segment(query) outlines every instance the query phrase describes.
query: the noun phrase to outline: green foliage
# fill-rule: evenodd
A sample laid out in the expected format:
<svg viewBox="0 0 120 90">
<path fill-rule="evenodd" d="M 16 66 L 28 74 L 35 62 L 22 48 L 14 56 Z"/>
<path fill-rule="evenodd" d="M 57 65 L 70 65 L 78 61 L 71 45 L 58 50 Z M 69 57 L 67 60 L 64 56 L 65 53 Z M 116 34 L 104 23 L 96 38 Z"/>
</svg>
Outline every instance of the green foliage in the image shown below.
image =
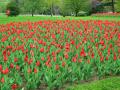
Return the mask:
<svg viewBox="0 0 120 90">
<path fill-rule="evenodd" d="M 6 10 L 10 10 L 10 12 L 9 16 L 15 16 L 19 15 L 20 11 L 19 12 L 19 8 L 16 2 L 11 1 L 11 2 L 7 4 Z"/>
<path fill-rule="evenodd" d="M 71 87 L 65 90 L 120 90 L 120 77 L 114 77 L 112 78 L 113 77 L 106 79 L 98 81 L 98 80 L 90 83 L 82 84 L 75 86 L 74 84 L 74 87 Z"/>
<path fill-rule="evenodd" d="M 23 13 L 31 13 L 32 15 L 32 16 L 37 12 L 38 13 L 43 12 L 44 8 L 43 10 L 44 6 L 44 0 L 35 0 L 37 1 L 31 0 L 21 0 L 19 4 L 20 4 L 21 10 Z"/>
<path fill-rule="evenodd" d="M 69 7 L 70 5 L 70 0 L 63 0 L 60 5 L 61 16 L 62 14 L 65 18 L 65 16 L 70 16 L 71 14 L 71 8 Z"/>
<path fill-rule="evenodd" d="M 6 10 L 5 4 L 1 3 L 0 4 L 0 13 L 1 13 L 5 12 L 5 8 Z"/>
<path fill-rule="evenodd" d="M 120 12 L 120 0 L 116 0 L 116 5 L 115 5 L 117 13 L 118 12 Z"/>
<path fill-rule="evenodd" d="M 51 17 L 54 13 L 54 11 L 55 7 L 59 7 L 61 3 L 61 0 L 45 0 L 45 3 L 44 3 L 48 11 L 49 13 L 50 11 Z"/>
<path fill-rule="evenodd" d="M 9 2 L 9 0 L 0 0 L 0 13 L 5 13 L 6 9 L 6 6 Z"/>
<path fill-rule="evenodd" d="M 69 13 L 68 14 L 74 13 L 73 14 L 73 15 L 78 16 L 78 14 L 81 10 L 82 11 L 89 13 L 91 12 L 91 4 L 90 0 L 85 0 L 87 1 L 83 0 L 64 0 L 63 3 L 62 10 L 63 14 Z"/>
<path fill-rule="evenodd" d="M 82 11 L 78 13 L 78 16 L 86 16 L 88 14 L 86 12 Z"/>
</svg>

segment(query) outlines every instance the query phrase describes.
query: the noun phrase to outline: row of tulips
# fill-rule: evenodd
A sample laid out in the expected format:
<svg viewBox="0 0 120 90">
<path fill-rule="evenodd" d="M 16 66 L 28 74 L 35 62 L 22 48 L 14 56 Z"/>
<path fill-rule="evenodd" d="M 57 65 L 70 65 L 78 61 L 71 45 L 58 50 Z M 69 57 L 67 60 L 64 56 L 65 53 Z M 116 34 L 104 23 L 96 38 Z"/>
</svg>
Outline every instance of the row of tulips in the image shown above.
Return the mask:
<svg viewBox="0 0 120 90">
<path fill-rule="evenodd" d="M 4 25 L 0 25 L 0 90 L 22 90 L 20 89 L 29 90 L 34 90 L 40 87 L 45 87 L 48 89 L 54 89 L 62 87 L 66 83 L 73 83 L 76 81 L 87 80 L 93 77 L 97 77 L 100 78 L 107 75 L 120 75 L 120 22 L 110 21 L 96 21 L 90 20 L 86 21 L 80 20 L 63 20 L 65 21 L 59 20 L 54 21 L 46 20 L 48 21 L 28 22 L 23 22 L 11 23 Z"/>
<path fill-rule="evenodd" d="M 120 16 L 120 13 L 95 13 L 97 14 L 92 14 L 92 16 Z"/>
</svg>

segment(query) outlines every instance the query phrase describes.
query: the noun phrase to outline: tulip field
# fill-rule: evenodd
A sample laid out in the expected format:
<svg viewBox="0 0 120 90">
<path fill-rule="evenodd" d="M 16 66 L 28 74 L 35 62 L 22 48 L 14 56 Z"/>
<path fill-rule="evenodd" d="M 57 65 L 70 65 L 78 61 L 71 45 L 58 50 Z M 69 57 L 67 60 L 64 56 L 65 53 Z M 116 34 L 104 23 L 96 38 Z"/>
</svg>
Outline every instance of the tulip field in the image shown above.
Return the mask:
<svg viewBox="0 0 120 90">
<path fill-rule="evenodd" d="M 67 83 L 73 83 L 77 81 L 86 80 L 95 77 L 101 78 L 105 76 L 120 75 L 120 21 L 113 21 L 91 20 L 53 20 L 55 21 L 49 20 L 39 20 L 41 21 L 31 22 L 30 21 L 24 22 L 17 22 L 5 24 L 0 24 L 0 90 L 35 90 L 41 87 L 45 87 L 47 89 L 55 89 L 57 90 L 62 87 Z"/>
</svg>

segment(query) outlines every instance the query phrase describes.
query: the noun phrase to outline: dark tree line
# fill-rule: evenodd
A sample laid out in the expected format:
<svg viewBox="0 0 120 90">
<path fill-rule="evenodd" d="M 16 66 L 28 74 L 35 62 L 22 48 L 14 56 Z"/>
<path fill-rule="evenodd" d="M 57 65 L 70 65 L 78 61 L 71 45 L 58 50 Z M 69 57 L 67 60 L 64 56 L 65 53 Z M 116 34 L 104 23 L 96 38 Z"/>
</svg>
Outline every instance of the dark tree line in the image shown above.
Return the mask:
<svg viewBox="0 0 120 90">
<path fill-rule="evenodd" d="M 104 3 L 108 3 L 111 2 L 112 11 L 115 12 L 115 10 L 118 11 L 120 11 L 120 7 L 118 7 L 120 4 L 120 0 L 15 0 L 10 0 L 10 2 L 12 4 L 11 1 L 12 2 L 17 3 L 15 4 L 19 9 L 20 14 L 32 14 L 30 15 L 34 16 L 34 14 L 38 14 L 51 15 L 51 16 L 56 15 L 61 15 L 65 16 L 70 15 L 78 16 L 83 15 L 90 15 L 92 13 L 96 13 L 102 11 L 104 11 L 105 10 Z M 116 1 L 116 5 L 115 2 L 115 1 Z M 13 5 L 10 5 L 12 6 L 13 6 Z"/>
</svg>

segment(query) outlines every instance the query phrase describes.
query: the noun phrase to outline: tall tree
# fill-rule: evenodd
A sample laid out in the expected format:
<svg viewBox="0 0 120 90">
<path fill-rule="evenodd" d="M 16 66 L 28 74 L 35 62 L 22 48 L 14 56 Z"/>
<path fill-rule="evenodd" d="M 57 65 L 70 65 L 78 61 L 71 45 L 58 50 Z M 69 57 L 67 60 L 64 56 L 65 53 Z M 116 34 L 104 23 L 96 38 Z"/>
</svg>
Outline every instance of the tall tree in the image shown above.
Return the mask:
<svg viewBox="0 0 120 90">
<path fill-rule="evenodd" d="M 87 2 L 90 2 L 90 0 L 68 0 L 69 2 L 68 6 L 69 4 L 69 8 L 71 8 L 72 12 L 74 12 L 76 17 L 77 16 L 78 16 L 79 11 L 85 11 L 83 10 L 87 8 L 85 7 L 89 7 L 87 6 L 91 4 Z M 90 7 L 86 9 L 88 9 L 92 8 L 89 6 Z"/>
<path fill-rule="evenodd" d="M 118 1 L 116 0 L 102 0 L 102 2 L 106 3 L 110 3 L 109 7 L 110 6 L 111 6 L 113 14 L 115 11 L 115 1 Z"/>
<path fill-rule="evenodd" d="M 114 1 L 115 0 L 112 0 L 112 12 L 114 13 L 115 12 Z"/>
<path fill-rule="evenodd" d="M 25 9 L 26 12 L 30 12 L 33 17 L 36 10 L 40 10 L 42 7 L 44 0 L 22 0 L 21 7 L 25 7 L 22 9 Z"/>
<path fill-rule="evenodd" d="M 45 0 L 46 4 L 46 6 L 50 9 L 50 13 L 52 17 L 53 16 L 54 8 L 55 6 L 59 6 L 59 5 L 61 2 L 61 0 Z"/>
<path fill-rule="evenodd" d="M 61 4 L 60 2 L 59 6 L 61 13 L 61 15 L 65 16 L 64 17 L 71 14 L 71 1 L 69 0 L 61 0 Z"/>
<path fill-rule="evenodd" d="M 115 8 L 117 12 L 120 12 L 120 0 L 116 0 Z"/>
</svg>

